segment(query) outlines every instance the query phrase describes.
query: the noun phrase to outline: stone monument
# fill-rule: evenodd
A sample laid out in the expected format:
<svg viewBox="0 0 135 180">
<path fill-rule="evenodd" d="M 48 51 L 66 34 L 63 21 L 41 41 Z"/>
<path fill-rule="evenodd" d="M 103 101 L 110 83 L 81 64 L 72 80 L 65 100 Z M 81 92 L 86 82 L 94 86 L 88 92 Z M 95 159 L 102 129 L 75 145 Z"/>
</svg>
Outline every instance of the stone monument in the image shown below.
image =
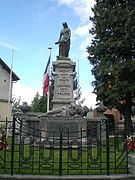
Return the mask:
<svg viewBox="0 0 135 180">
<path fill-rule="evenodd" d="M 76 64 L 69 58 L 68 59 L 70 47 L 70 42 L 71 32 L 66 22 L 64 22 L 63 25 L 63 29 L 61 30 L 59 40 L 54 44 L 59 44 L 59 54 L 55 62 L 53 62 L 54 80 L 54 98 L 52 102 L 53 104 L 53 109 L 55 109 L 59 108 L 63 106 L 69 106 L 73 101 L 73 76 L 75 72 L 75 68 Z"/>
<path fill-rule="evenodd" d="M 69 57 L 70 43 L 71 32 L 66 22 L 64 22 L 63 25 L 63 29 L 61 30 L 59 40 L 54 44 L 59 44 L 59 52 L 55 62 L 53 62 L 54 80 L 54 96 L 52 101 L 53 105 L 53 109 L 50 111 L 42 115 L 38 118 L 42 119 L 41 124 L 41 128 L 45 127 L 45 130 L 49 132 L 54 132 L 55 136 L 59 136 L 59 129 L 62 128 L 66 129 L 71 132 L 74 130 L 74 131 L 79 132 L 82 126 L 85 130 L 86 128 L 86 124 L 83 117 L 86 116 L 88 111 L 89 111 L 87 107 L 82 107 L 74 103 L 73 94 L 73 82 L 74 80 L 73 75 L 74 77 L 76 63 L 72 61 Z M 73 135 L 78 136 L 77 132 L 76 135 L 75 134 Z"/>
<path fill-rule="evenodd" d="M 35 117 L 34 112 L 32 117 L 29 113 L 25 114 L 25 122 L 28 126 L 29 127 L 33 127 L 33 133 L 38 135 L 40 130 L 42 132 L 41 135 L 43 137 L 52 137 L 52 133 L 55 137 L 60 137 L 60 129 L 64 129 L 63 136 L 67 136 L 68 131 L 71 135 L 69 136 L 78 137 L 80 132 L 81 128 L 86 130 L 87 127 L 86 118 L 84 119 L 86 116 L 89 110 L 86 106 L 83 107 L 79 105 L 75 104 L 73 97 L 73 86 L 74 78 L 73 78 L 75 71 L 76 63 L 72 61 L 69 57 L 70 43 L 71 32 L 66 22 L 64 22 L 63 25 L 63 29 L 61 30 L 59 40 L 54 44 L 59 44 L 59 51 L 58 55 L 56 59 L 53 63 L 54 79 L 54 96 L 52 101 L 53 105 L 53 109 L 46 113 L 39 114 Z M 39 131 L 36 130 L 35 131 L 36 127 L 39 127 Z M 28 130 L 27 133 L 29 133 Z M 72 132 L 75 131 L 74 133 Z"/>
</svg>

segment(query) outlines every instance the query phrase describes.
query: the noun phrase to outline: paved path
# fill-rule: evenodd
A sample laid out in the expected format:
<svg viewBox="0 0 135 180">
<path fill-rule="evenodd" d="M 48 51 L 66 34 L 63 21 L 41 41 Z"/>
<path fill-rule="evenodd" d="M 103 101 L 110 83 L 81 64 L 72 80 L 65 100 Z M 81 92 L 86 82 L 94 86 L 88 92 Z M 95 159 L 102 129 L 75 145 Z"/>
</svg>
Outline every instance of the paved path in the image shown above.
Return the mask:
<svg viewBox="0 0 135 180">
<path fill-rule="evenodd" d="M 103 176 L 105 175 L 97 176 L 86 176 L 88 175 L 80 176 L 82 175 L 75 176 L 77 175 L 72 176 L 68 175 L 70 176 L 50 176 L 34 175 L 16 175 L 12 176 L 8 175 L 0 175 L 0 180 L 9 180 L 7 179 L 12 180 L 135 180 L 135 176 L 129 175 L 124 175 L 108 176 Z"/>
</svg>

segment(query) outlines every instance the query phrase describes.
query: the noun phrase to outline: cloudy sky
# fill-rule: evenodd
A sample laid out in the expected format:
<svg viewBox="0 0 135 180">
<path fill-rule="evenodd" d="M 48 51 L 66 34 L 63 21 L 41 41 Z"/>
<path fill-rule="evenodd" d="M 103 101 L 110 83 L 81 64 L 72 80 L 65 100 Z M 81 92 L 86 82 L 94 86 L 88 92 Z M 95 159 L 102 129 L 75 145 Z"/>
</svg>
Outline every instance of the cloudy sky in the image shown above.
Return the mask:
<svg viewBox="0 0 135 180">
<path fill-rule="evenodd" d="M 87 105 L 88 107 L 92 106 L 96 103 L 95 99 L 95 95 L 92 94 L 93 88 L 91 85 L 93 78 L 91 74 L 91 67 L 87 58 L 86 47 L 90 44 L 91 40 L 91 35 L 89 34 L 89 30 L 92 26 L 92 25 L 88 17 L 92 15 L 91 8 L 95 2 L 94 0 L 0 0 L 0 28 L 1 26 L 0 35 L 0 56 L 10 68 L 11 67 L 12 61 L 12 49 L 14 49 L 13 64 L 13 70 L 21 80 L 13 85 L 13 96 L 17 98 L 21 95 L 21 101 L 26 101 L 30 104 L 37 91 L 42 95 L 42 83 L 43 75 L 49 55 L 48 47 L 52 47 L 52 56 L 51 61 L 55 61 L 58 54 L 58 46 L 54 44 L 58 40 L 60 31 L 62 28 L 62 23 L 66 21 L 72 33 L 71 47 L 69 56 L 72 60 L 76 62 L 77 66 L 77 71 L 79 69 L 79 82 L 81 87 L 82 93 L 82 98 L 85 97 L 86 99 L 83 105 Z"/>
</svg>

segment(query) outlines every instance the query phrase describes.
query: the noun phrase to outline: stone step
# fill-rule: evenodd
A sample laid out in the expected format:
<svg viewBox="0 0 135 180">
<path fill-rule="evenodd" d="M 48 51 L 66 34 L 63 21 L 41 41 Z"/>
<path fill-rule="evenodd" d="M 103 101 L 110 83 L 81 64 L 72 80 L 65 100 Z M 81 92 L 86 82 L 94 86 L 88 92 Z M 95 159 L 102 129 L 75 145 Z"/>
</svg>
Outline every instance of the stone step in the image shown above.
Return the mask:
<svg viewBox="0 0 135 180">
<path fill-rule="evenodd" d="M 72 175 L 62 176 L 51 176 L 35 175 L 12 175 L 14 176 L 7 175 L 0 175 L 0 180 L 11 180 L 9 179 L 14 180 L 135 180 L 135 176 L 129 175 L 117 175 L 113 176 L 97 175 L 98 176 L 90 175 L 92 176 L 86 175 L 76 175 L 70 176 Z"/>
</svg>

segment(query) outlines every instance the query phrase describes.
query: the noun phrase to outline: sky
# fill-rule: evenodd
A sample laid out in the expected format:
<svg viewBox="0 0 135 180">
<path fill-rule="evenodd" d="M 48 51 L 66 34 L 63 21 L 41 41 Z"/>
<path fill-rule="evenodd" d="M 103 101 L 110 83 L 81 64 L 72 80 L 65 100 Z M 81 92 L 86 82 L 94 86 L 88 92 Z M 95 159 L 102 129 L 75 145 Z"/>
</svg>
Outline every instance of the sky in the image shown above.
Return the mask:
<svg viewBox="0 0 135 180">
<path fill-rule="evenodd" d="M 94 0 L 0 0 L 0 56 L 10 68 L 12 63 L 13 70 L 20 79 L 20 80 L 15 83 L 14 82 L 12 96 L 16 98 L 21 97 L 21 102 L 27 101 L 29 105 L 38 91 L 40 95 L 42 95 L 43 79 L 43 75 L 49 56 L 49 52 L 48 47 L 52 47 L 51 56 L 51 62 L 56 61 L 56 57 L 58 54 L 58 45 L 55 45 L 55 43 L 59 38 L 60 31 L 62 28 L 62 23 L 66 21 L 71 31 L 71 46 L 70 50 L 69 57 L 72 61 L 76 62 L 76 70 L 79 76 L 79 84 L 81 88 L 82 94 L 82 99 L 85 98 L 84 105 L 95 107 L 96 101 L 96 96 L 92 93 L 93 89 L 91 82 L 95 79 L 91 74 L 92 67 L 89 62 L 87 58 L 88 55 L 86 51 L 86 46 L 90 45 L 92 37 L 89 32 L 92 26 L 92 22 L 88 19 L 92 14 L 91 8 L 95 2 Z"/>
</svg>

